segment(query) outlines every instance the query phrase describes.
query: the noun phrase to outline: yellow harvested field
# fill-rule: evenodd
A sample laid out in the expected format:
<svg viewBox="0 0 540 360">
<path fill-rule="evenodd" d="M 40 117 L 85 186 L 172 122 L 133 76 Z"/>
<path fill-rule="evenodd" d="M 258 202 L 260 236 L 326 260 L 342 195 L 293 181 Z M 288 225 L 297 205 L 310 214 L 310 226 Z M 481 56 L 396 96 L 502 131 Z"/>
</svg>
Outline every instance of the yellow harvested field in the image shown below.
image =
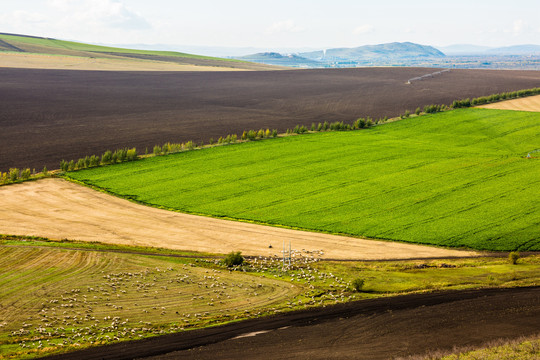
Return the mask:
<svg viewBox="0 0 540 360">
<path fill-rule="evenodd" d="M 13 68 L 44 69 L 69 70 L 88 70 L 111 71 L 246 71 L 243 69 L 222 67 L 202 66 L 179 64 L 166 62 L 142 60 L 131 60 L 108 58 L 96 58 L 39 54 L 17 53 L 0 53 L 0 67 Z"/>
<path fill-rule="evenodd" d="M 522 98 L 509 100 L 494 103 L 480 106 L 477 107 L 481 108 L 507 110 L 529 111 L 532 112 L 540 112 L 540 95 L 539 95 Z"/>
<path fill-rule="evenodd" d="M 159 247 L 182 250 L 190 250 L 215 253 L 225 253 L 241 250 L 243 254 L 269 256 L 280 255 L 284 243 L 291 242 L 293 250 L 304 253 L 313 252 L 316 257 L 334 259 L 392 259 L 472 256 L 478 254 L 470 251 L 452 250 L 426 246 L 393 242 L 368 240 L 342 236 L 294 230 L 185 214 L 140 205 L 60 179 L 45 179 L 0 187 L 0 197 L 2 204 L 0 211 L 0 234 L 38 236 L 54 239 L 65 239 L 129 245 Z"/>
</svg>

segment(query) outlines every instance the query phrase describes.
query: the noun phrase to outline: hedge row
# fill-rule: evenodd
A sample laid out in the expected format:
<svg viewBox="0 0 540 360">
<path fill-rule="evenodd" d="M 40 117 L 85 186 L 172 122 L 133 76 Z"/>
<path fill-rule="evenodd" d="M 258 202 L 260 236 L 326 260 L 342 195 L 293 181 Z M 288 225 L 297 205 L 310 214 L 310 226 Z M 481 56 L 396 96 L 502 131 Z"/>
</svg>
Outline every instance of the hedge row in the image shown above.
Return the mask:
<svg viewBox="0 0 540 360">
<path fill-rule="evenodd" d="M 480 97 L 474 98 L 472 100 L 468 98 L 460 100 L 456 100 L 452 103 L 451 107 L 455 109 L 473 106 L 482 105 L 499 101 L 512 99 L 536 95 L 540 95 L 540 88 L 531 88 L 533 89 L 528 89 L 511 92 L 507 92 Z"/>
<path fill-rule="evenodd" d="M 125 148 L 123 149 L 119 149 L 113 152 L 108 150 L 99 157 L 95 155 L 89 156 L 84 157 L 86 158 L 81 158 L 76 161 L 72 160 L 68 162 L 64 160 L 61 161 L 60 166 L 61 171 L 71 171 L 95 167 L 102 165 L 106 165 L 124 162 L 127 161 L 133 161 L 138 159 L 138 156 L 136 148 L 129 149 Z"/>
<path fill-rule="evenodd" d="M 0 172 L 0 184 L 7 184 L 19 182 L 28 180 L 31 178 L 37 178 L 35 168 L 32 172 L 29 168 L 24 169 L 10 168 L 8 172 L 3 172 L 5 173 Z M 48 172 L 45 166 L 41 175 L 42 176 L 47 176 Z"/>
<path fill-rule="evenodd" d="M 136 148 L 123 148 L 113 152 L 108 150 L 99 157 L 95 155 L 69 161 L 62 160 L 59 167 L 63 171 L 71 171 L 105 165 L 120 163 L 126 161 L 133 161 L 139 158 Z M 534 88 L 516 91 L 507 92 L 469 99 L 455 100 L 450 107 L 443 104 L 437 105 L 433 104 L 424 106 L 423 113 L 433 113 L 495 102 L 540 94 L 540 88 Z M 298 125 L 292 129 L 287 129 L 286 134 L 302 134 L 310 131 L 315 132 L 328 131 L 344 131 L 368 128 L 376 124 L 387 122 L 388 118 L 375 120 L 368 118 L 359 118 L 351 124 L 347 124 L 341 121 L 332 122 L 312 123 L 310 130 L 305 125 Z M 200 146 L 191 141 L 184 143 L 166 143 L 161 146 L 157 145 L 153 148 L 153 155 L 162 155 L 201 148 L 205 145 L 201 141 Z M 26 180 L 37 176 L 28 169 L 20 170 L 12 167 L 8 172 L 0 173 L 0 184 L 7 184 Z M 241 141 L 251 141 L 268 138 L 274 138 L 278 136 L 277 130 L 262 129 L 258 130 L 250 130 L 242 132 Z M 210 145 L 236 143 L 238 139 L 236 133 L 225 137 L 220 137 L 215 143 L 214 139 L 210 139 Z M 411 116 L 408 109 L 400 118 L 405 118 Z M 48 176 L 46 166 L 40 176 Z M 420 115 L 423 111 L 417 107 L 415 114 Z"/>
</svg>

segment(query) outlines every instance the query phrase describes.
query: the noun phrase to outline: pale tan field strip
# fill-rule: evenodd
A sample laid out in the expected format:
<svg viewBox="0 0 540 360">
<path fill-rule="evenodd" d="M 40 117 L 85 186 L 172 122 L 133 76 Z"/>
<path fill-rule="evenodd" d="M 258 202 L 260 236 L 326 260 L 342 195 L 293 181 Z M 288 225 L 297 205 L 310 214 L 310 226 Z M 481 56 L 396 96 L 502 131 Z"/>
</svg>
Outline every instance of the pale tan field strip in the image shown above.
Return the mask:
<svg viewBox="0 0 540 360">
<path fill-rule="evenodd" d="M 482 108 L 505 110 L 530 111 L 531 112 L 540 112 L 540 95 L 539 95 L 522 98 L 509 100 L 494 103 L 480 106 L 478 107 Z"/>
<path fill-rule="evenodd" d="M 223 67 L 203 66 L 180 64 L 166 62 L 139 60 L 112 59 L 110 58 L 93 58 L 39 54 L 31 54 L 5 53 L 0 55 L 0 67 L 13 68 L 44 69 L 67 70 L 88 70 L 111 71 L 246 71 L 243 69 Z"/>
<path fill-rule="evenodd" d="M 217 253 L 227 253 L 231 251 L 241 251 L 245 255 L 279 256 L 284 242 L 290 242 L 295 251 L 323 251 L 321 258 L 340 259 L 391 259 L 472 256 L 475 252 L 444 249 L 419 245 L 369 240 L 333 235 L 286 229 L 178 213 L 140 205 L 60 179 L 45 179 L 36 181 L 0 187 L 0 234 L 39 236 L 54 239 L 66 239 L 130 245 L 159 247 Z"/>
</svg>

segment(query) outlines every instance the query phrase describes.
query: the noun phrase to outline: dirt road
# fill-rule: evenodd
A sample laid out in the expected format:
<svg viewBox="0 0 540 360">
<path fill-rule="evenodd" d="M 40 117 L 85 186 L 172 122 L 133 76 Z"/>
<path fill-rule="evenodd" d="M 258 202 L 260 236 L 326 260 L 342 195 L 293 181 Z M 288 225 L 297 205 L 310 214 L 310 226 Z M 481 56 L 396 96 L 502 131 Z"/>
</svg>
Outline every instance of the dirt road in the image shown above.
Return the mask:
<svg viewBox="0 0 540 360">
<path fill-rule="evenodd" d="M 60 179 L 45 179 L 0 187 L 0 234 L 41 236 L 53 239 L 67 239 L 131 245 L 159 247 L 217 253 L 227 253 L 231 251 L 241 251 L 246 255 L 279 255 L 284 243 L 291 242 L 292 248 L 306 255 L 306 251 L 313 251 L 316 258 L 347 259 L 391 259 L 472 256 L 475 252 L 443 249 L 425 246 L 392 242 L 367 240 L 349 237 L 293 230 L 184 214 L 140 205 Z"/>
<path fill-rule="evenodd" d="M 521 336 L 530 336 L 540 333 L 540 287 L 516 289 L 489 289 L 419 294 L 355 302 L 239 322 L 217 327 L 191 331 L 133 342 L 117 344 L 64 355 L 50 357 L 50 359 L 130 359 L 135 358 L 160 360 L 167 359 L 304 359 L 364 359 L 377 360 L 419 354 L 437 350 L 451 350 L 455 347 L 476 346 L 501 338 L 515 339 Z"/>
</svg>

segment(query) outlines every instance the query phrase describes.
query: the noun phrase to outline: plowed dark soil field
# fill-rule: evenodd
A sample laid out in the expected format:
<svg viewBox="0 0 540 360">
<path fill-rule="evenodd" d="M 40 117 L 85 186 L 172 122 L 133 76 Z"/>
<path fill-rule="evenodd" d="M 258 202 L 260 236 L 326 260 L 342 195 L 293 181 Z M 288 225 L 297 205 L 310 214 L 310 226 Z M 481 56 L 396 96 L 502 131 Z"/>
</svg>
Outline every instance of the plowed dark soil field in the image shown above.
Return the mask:
<svg viewBox="0 0 540 360">
<path fill-rule="evenodd" d="M 479 346 L 493 340 L 503 338 L 513 339 L 537 334 L 540 330 L 540 288 L 517 288 L 513 289 L 486 289 L 410 295 L 347 303 L 329 307 L 296 312 L 204 329 L 85 350 L 74 353 L 50 357 L 50 359 L 126 359 L 139 358 L 159 360 L 168 359 L 346 359 L 389 359 L 401 356 L 415 355 L 437 350 L 450 351 L 455 347 Z"/>
<path fill-rule="evenodd" d="M 540 71 L 453 70 L 434 77 L 406 84 L 407 80 L 437 71 L 424 68 L 380 68 L 237 72 L 186 72 L 182 73 L 144 72 L 115 72 L 17 69 L 0 68 L 0 172 L 12 167 L 58 168 L 61 159 L 69 160 L 123 147 L 137 147 L 140 151 L 165 142 L 204 141 L 231 133 L 240 133 L 245 129 L 275 128 L 281 131 L 299 124 L 309 125 L 313 122 L 332 121 L 350 122 L 359 117 L 388 117 L 429 104 L 451 103 L 455 99 L 480 96 L 496 93 L 540 86 Z"/>
</svg>

